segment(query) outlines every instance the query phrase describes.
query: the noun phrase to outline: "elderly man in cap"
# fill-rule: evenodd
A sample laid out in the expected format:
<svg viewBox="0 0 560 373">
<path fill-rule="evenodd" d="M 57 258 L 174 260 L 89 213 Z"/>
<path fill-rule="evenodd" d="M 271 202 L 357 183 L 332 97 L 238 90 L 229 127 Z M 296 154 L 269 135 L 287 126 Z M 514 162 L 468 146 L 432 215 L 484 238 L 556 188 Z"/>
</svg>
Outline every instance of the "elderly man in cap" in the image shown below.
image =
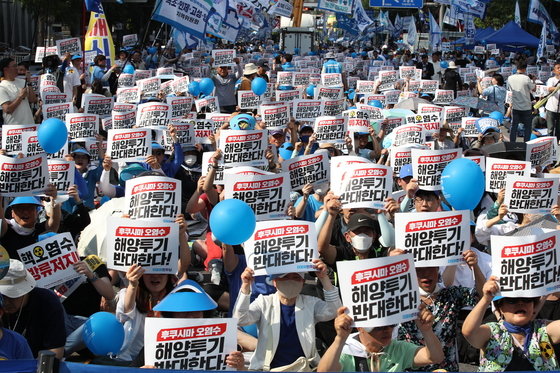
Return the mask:
<svg viewBox="0 0 560 373">
<path fill-rule="evenodd" d="M 235 74 L 230 73 L 230 68 L 227 66 L 220 66 L 216 67 L 216 75 L 212 76 L 212 79 L 215 85 L 215 94 L 218 99 L 220 106 L 220 111 L 223 113 L 231 113 L 235 112 L 237 104 L 236 85 L 237 80 L 241 78 L 243 69 L 242 69 L 238 58 L 234 58 L 235 65 Z"/>
<path fill-rule="evenodd" d="M 11 259 L 9 271 L 0 282 L 0 293 L 4 298 L 4 313 L 2 320 L 5 327 L 23 335 L 31 348 L 32 353 L 35 358 L 40 350 L 49 350 L 55 353 L 56 357 L 60 359 L 63 355 L 64 345 L 66 340 L 63 308 L 58 298 L 52 291 L 36 287 L 36 281 L 20 261 Z"/>
</svg>

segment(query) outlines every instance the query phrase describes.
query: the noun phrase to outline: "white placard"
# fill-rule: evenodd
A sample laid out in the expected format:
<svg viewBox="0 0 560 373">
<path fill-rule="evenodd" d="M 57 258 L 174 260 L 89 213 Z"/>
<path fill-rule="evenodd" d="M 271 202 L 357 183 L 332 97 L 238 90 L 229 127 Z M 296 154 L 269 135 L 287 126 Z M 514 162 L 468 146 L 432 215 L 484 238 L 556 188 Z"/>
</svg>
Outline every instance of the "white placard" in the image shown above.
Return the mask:
<svg viewBox="0 0 560 373">
<path fill-rule="evenodd" d="M 132 219 L 155 220 L 162 220 L 166 222 L 174 222 L 180 212 L 181 200 L 181 180 L 162 176 L 148 176 L 126 180 L 125 195 L 126 214 Z"/>
<path fill-rule="evenodd" d="M 46 153 L 34 156 L 19 158 L 14 158 L 0 155 L 0 188 L 3 197 L 13 197 L 35 195 L 43 194 L 48 182 L 49 176 Z"/>
<path fill-rule="evenodd" d="M 221 67 L 222 66 L 234 66 L 236 65 L 234 61 L 234 60 L 236 56 L 236 51 L 233 49 L 229 49 L 225 50 L 212 50 L 213 66 Z"/>
<path fill-rule="evenodd" d="M 519 176 L 509 176 L 506 180 L 506 187 L 504 204 L 507 206 L 509 212 L 514 212 L 528 214 L 543 214 L 550 213 L 553 206 L 557 204 L 558 196 L 558 179 L 544 178 L 535 178 Z"/>
<path fill-rule="evenodd" d="M 303 188 L 307 184 L 312 184 L 317 185 L 329 181 L 330 177 L 330 169 L 329 164 L 328 151 L 324 150 L 320 150 L 313 154 L 300 156 L 284 161 L 282 165 L 283 169 L 289 172 L 292 190 L 298 190 Z"/>
<path fill-rule="evenodd" d="M 97 134 L 99 133 L 99 116 L 95 114 L 86 114 L 76 113 L 74 114 L 66 114 L 65 121 L 68 132 L 68 136 L 70 140 L 79 141 L 84 141 L 87 139 L 95 139 Z"/>
<path fill-rule="evenodd" d="M 421 189 L 434 191 L 441 190 L 441 174 L 448 163 L 456 159 L 461 158 L 462 154 L 461 149 L 441 150 L 428 150 L 413 148 L 411 151 L 413 174 L 414 178 L 418 181 L 419 188 Z"/>
<path fill-rule="evenodd" d="M 346 120 L 348 119 L 345 117 L 327 116 L 323 116 L 315 119 L 314 128 L 314 134 L 316 137 L 318 143 L 344 143 L 346 135 L 347 129 Z"/>
<path fill-rule="evenodd" d="M 517 176 L 530 177 L 531 171 L 531 166 L 530 162 L 519 161 L 489 157 L 486 159 L 485 186 L 485 191 L 497 193 L 502 189 L 506 187 L 506 179 L 510 176 Z"/>
<path fill-rule="evenodd" d="M 246 165 L 257 166 L 266 166 L 268 162 L 265 157 L 265 153 L 267 149 L 268 141 L 267 135 L 269 131 L 263 130 L 224 130 L 220 132 L 219 147 L 223 153 L 224 164 L 228 166 Z"/>
<path fill-rule="evenodd" d="M 113 161 L 132 162 L 144 162 L 149 155 L 151 155 L 152 145 L 151 146 L 152 139 L 151 130 L 147 129 L 113 129 L 108 131 L 107 151 Z"/>
<path fill-rule="evenodd" d="M 361 208 L 384 209 L 385 201 L 391 194 L 393 185 L 393 171 L 390 166 L 371 164 L 364 164 L 350 165 L 345 168 L 345 172 L 343 172 L 340 187 L 332 187 L 340 197 L 342 208 Z"/>
</svg>

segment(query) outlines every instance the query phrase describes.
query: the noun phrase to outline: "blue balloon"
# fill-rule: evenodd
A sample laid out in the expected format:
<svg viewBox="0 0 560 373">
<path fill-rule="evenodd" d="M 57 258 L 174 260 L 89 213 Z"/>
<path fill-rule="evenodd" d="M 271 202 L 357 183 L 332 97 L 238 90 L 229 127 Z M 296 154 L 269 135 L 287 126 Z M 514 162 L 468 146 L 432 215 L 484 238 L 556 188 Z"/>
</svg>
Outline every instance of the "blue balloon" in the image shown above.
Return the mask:
<svg viewBox="0 0 560 373">
<path fill-rule="evenodd" d="M 213 80 L 210 78 L 204 78 L 199 82 L 200 92 L 201 93 L 205 95 L 210 95 L 213 91 L 215 87 Z"/>
<path fill-rule="evenodd" d="M 449 67 L 449 63 L 446 61 L 441 61 L 440 63 L 440 67 L 443 69 L 447 69 Z"/>
<path fill-rule="evenodd" d="M 449 163 L 443 170 L 441 178 L 442 191 L 445 198 L 455 210 L 473 210 L 479 203 L 483 195 L 485 188 L 485 180 L 484 175 L 480 166 L 471 160 L 466 158 L 459 158 Z"/>
<path fill-rule="evenodd" d="M 256 226 L 256 218 L 253 209 L 246 203 L 237 199 L 227 199 L 218 203 L 211 211 L 209 222 L 212 232 L 217 239 L 226 244 L 235 245 L 241 244 L 250 238 L 254 231 Z"/>
<path fill-rule="evenodd" d="M 501 112 L 497 111 L 496 111 L 489 113 L 489 117 L 494 119 L 498 121 L 501 125 L 502 124 L 504 117 L 504 116 Z"/>
<path fill-rule="evenodd" d="M 149 47 L 147 50 L 148 54 L 152 55 L 156 53 L 157 53 L 157 47 Z"/>
<path fill-rule="evenodd" d="M 313 97 L 314 95 L 315 85 L 311 84 L 306 88 L 306 92 L 307 96 Z"/>
<path fill-rule="evenodd" d="M 96 355 L 115 355 L 119 353 L 123 345 L 125 334 L 123 325 L 121 324 L 113 314 L 106 312 L 98 312 L 94 314 L 85 322 L 83 332 L 83 338 L 86 345 L 90 351 Z"/>
<path fill-rule="evenodd" d="M 123 73 L 130 74 L 134 74 L 135 70 L 134 66 L 132 64 L 128 63 L 124 66 L 123 71 Z"/>
<path fill-rule="evenodd" d="M 55 153 L 59 151 L 66 143 L 68 136 L 67 128 L 64 122 L 57 118 L 51 118 L 42 122 L 38 129 L 38 140 L 42 148 L 48 153 Z"/>
<path fill-rule="evenodd" d="M 357 57 L 357 53 L 356 52 L 352 52 L 351 55 L 352 58 L 356 58 Z"/>
<path fill-rule="evenodd" d="M 188 86 L 188 92 L 192 95 L 196 97 L 200 94 L 200 89 L 199 82 L 195 81 L 191 82 L 190 82 Z"/>
<path fill-rule="evenodd" d="M 251 84 L 251 88 L 253 92 L 254 93 L 259 96 L 260 96 L 266 92 L 267 88 L 267 84 L 266 80 L 260 77 L 257 77 L 252 80 Z"/>
</svg>

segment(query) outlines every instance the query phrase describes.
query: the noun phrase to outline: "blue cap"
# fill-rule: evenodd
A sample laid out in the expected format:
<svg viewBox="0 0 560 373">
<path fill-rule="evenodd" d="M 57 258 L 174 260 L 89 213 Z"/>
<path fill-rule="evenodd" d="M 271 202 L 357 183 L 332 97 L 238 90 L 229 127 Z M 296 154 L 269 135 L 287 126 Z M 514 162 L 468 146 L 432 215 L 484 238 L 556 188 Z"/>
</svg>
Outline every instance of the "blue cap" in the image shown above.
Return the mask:
<svg viewBox="0 0 560 373">
<path fill-rule="evenodd" d="M 135 177 L 141 173 L 147 171 L 146 168 L 142 167 L 141 165 L 137 163 L 133 163 L 122 170 L 119 176 L 119 184 L 124 187 L 127 180 L 133 179 Z"/>
<path fill-rule="evenodd" d="M 24 196 L 26 197 L 16 197 L 9 205 L 9 207 L 16 205 L 30 204 L 33 205 L 40 206 L 42 207 L 41 201 L 36 197 L 28 196 Z"/>
<path fill-rule="evenodd" d="M 71 61 L 72 60 L 82 59 L 82 55 L 80 54 L 75 54 L 71 57 Z"/>
<path fill-rule="evenodd" d="M 399 173 L 399 178 L 403 179 L 403 178 L 407 177 L 411 177 L 413 176 L 413 172 L 412 165 L 410 164 L 406 164 L 402 166 Z"/>
<path fill-rule="evenodd" d="M 252 115 L 246 114 L 239 114 L 230 120 L 230 128 L 233 130 L 254 130 L 256 124 L 256 120 L 255 119 Z"/>
<path fill-rule="evenodd" d="M 175 312 L 182 312 L 205 311 L 214 309 L 217 307 L 217 303 L 205 292 L 199 284 L 192 280 L 185 280 L 180 283 L 158 304 L 154 307 L 154 311 Z"/>
<path fill-rule="evenodd" d="M 84 148 L 82 147 L 78 147 L 71 151 L 71 154 L 83 154 L 88 156 L 91 157 L 90 153 Z"/>
<path fill-rule="evenodd" d="M 503 296 L 494 296 L 493 300 L 491 301 L 496 302 L 504 298 Z"/>
<path fill-rule="evenodd" d="M 152 145 L 152 150 L 165 150 L 165 149 L 162 145 L 157 142 L 153 141 L 151 145 Z"/>
<path fill-rule="evenodd" d="M 41 241 L 49 238 L 58 234 L 54 232 L 47 232 L 38 236 L 38 241 Z"/>
</svg>

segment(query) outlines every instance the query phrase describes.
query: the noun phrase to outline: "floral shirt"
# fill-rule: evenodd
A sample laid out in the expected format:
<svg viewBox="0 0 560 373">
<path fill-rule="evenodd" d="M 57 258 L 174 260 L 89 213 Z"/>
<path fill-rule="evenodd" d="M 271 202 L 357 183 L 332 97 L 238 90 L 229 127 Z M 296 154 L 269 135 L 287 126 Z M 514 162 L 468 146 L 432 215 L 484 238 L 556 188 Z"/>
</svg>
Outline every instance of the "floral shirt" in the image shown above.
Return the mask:
<svg viewBox="0 0 560 373">
<path fill-rule="evenodd" d="M 435 334 L 441 342 L 445 358 L 442 363 L 422 367 L 422 371 L 432 371 L 436 369 L 443 369 L 456 372 L 459 371 L 456 339 L 458 332 L 458 326 L 457 324 L 459 311 L 466 306 L 474 306 L 478 300 L 476 289 L 467 288 L 459 286 L 453 286 L 443 289 L 438 293 L 432 305 L 428 306 L 434 316 L 434 321 L 433 330 Z M 398 334 L 398 340 L 405 340 L 420 345 L 424 345 L 424 340 L 422 334 L 416 325 L 414 321 L 402 323 L 399 327 Z"/>
<path fill-rule="evenodd" d="M 512 360 L 514 347 L 513 338 L 500 321 L 499 323 L 494 322 L 485 324 L 490 328 L 491 336 L 483 353 L 480 360 L 480 372 L 499 371 L 504 371 L 508 366 Z M 527 358 L 536 371 L 547 371 L 558 370 L 558 365 L 555 354 L 546 330 L 546 320 L 536 319 L 533 325 L 533 332 L 529 345 Z"/>
</svg>

